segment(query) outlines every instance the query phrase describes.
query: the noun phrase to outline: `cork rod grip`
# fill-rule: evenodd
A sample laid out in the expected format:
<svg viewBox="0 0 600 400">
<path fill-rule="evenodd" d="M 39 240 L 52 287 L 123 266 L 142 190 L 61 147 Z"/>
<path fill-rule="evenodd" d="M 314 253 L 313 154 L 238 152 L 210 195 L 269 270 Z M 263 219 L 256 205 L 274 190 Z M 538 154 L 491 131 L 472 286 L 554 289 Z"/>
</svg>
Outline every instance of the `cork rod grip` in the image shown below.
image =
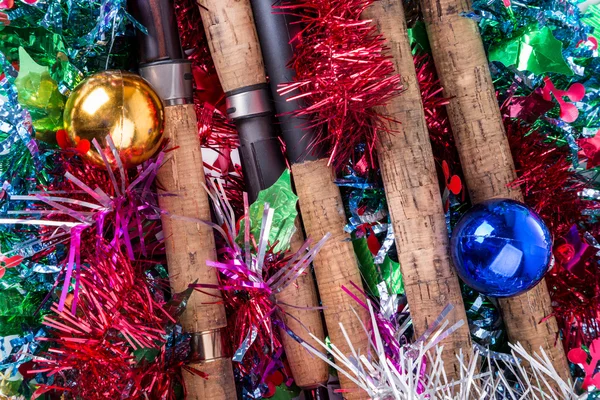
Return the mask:
<svg viewBox="0 0 600 400">
<path fill-rule="evenodd" d="M 252 11 L 249 0 L 198 0 L 202 20 L 207 37 L 210 50 L 221 84 L 225 93 L 241 88 L 266 82 L 263 60 L 254 22 Z"/>
<path fill-rule="evenodd" d="M 402 3 L 396 0 L 381 0 L 373 3 L 363 14 L 363 18 L 373 20 L 382 35 L 386 38 L 396 70 L 402 77 L 405 91 L 391 101 L 380 111 L 399 123 L 392 123 L 393 134 L 383 136 L 378 149 L 378 156 L 390 214 L 394 229 L 400 265 L 416 334 L 420 335 L 428 328 L 428 324 L 436 319 L 449 303 L 455 307 L 449 317 L 450 325 L 462 319 L 465 323 L 462 328 L 444 341 L 444 362 L 449 373 L 454 373 L 453 378 L 458 378 L 460 373 L 456 355 L 461 350 L 466 351 L 471 344 L 459 282 L 448 255 L 448 238 L 444 211 L 428 132 L 410 46 Z"/>
<path fill-rule="evenodd" d="M 331 341 L 336 344 L 345 355 L 352 355 L 339 326 L 342 322 L 358 354 L 368 354 L 368 338 L 352 309 L 356 309 L 364 324 L 369 320 L 368 313 L 341 289 L 341 285 L 351 288 L 350 281 L 361 286 L 361 277 L 351 242 L 343 229 L 346 222 L 342 200 L 338 188 L 333 182 L 332 170 L 327 164 L 327 158 L 293 165 L 292 170 L 306 235 L 317 240 L 329 232 L 331 236 L 317 255 L 313 263 L 324 312 L 326 324 Z M 367 394 L 358 388 L 340 373 L 340 382 L 343 389 L 353 389 L 353 392 L 343 394 L 347 399 L 357 399 L 368 398 Z"/>
<path fill-rule="evenodd" d="M 174 151 L 167 153 L 169 157 L 158 173 L 158 179 L 168 195 L 161 195 L 160 200 L 160 207 L 170 214 L 210 221 L 210 208 L 207 195 L 203 187 L 204 176 L 200 145 L 197 135 L 193 105 L 165 107 L 166 121 L 165 133 L 171 147 L 177 147 Z M 206 261 L 216 259 L 215 243 L 212 229 L 206 225 L 174 219 L 166 215 L 162 219 L 171 284 L 174 291 L 179 292 L 184 290 L 195 281 L 208 284 L 218 284 L 216 273 L 206 265 Z M 222 297 L 218 291 L 211 292 L 212 296 L 195 291 L 190 298 L 185 312 L 182 317 L 182 327 L 188 332 L 201 332 L 221 328 L 227 325 L 223 304 L 206 304 L 218 302 Z"/>
<path fill-rule="evenodd" d="M 208 379 L 201 378 L 185 370 L 183 372 L 183 377 L 186 383 L 186 400 L 232 400 L 237 398 L 232 367 L 232 362 L 230 358 L 221 358 L 213 361 L 200 364 L 190 364 L 189 366 L 208 374 Z"/>
<path fill-rule="evenodd" d="M 210 221 L 210 208 L 207 194 L 202 186 L 204 182 L 204 173 L 194 108 L 191 104 L 165 107 L 165 135 L 170 141 L 170 146 L 177 148 L 168 154 L 165 162 L 158 172 L 158 179 L 165 191 L 159 199 L 160 207 L 170 214 Z M 189 283 L 196 281 L 209 284 L 218 284 L 216 273 L 206 265 L 206 261 L 216 259 L 215 244 L 212 229 L 206 225 L 174 219 L 165 214 L 162 220 L 171 285 L 174 292 L 180 292 L 188 288 Z M 216 290 L 209 295 L 195 291 L 191 296 L 181 320 L 183 330 L 191 333 L 208 331 L 225 327 L 227 323 L 224 306 L 218 302 L 222 296 Z M 221 365 L 217 375 L 206 380 L 187 374 L 186 385 L 190 393 L 187 399 L 228 399 L 232 397 L 199 397 L 194 394 L 215 386 L 224 387 L 217 392 L 235 393 L 235 385 L 229 359 L 214 361 Z M 208 373 L 203 367 L 211 362 L 201 365 L 199 369 Z"/>
<path fill-rule="evenodd" d="M 318 300 L 315 285 L 311 271 L 307 271 L 296 280 L 296 284 L 292 284 L 275 296 L 284 311 L 290 316 L 284 316 L 287 327 L 304 340 L 315 347 L 320 348 L 307 333 L 306 329 L 321 340 L 325 337 L 324 331 L 319 310 L 311 310 L 301 309 L 296 307 L 314 307 L 318 305 Z M 282 329 L 281 334 L 287 359 L 296 384 L 301 388 L 310 389 L 326 384 L 329 374 L 327 364 L 311 354 Z M 297 230 L 292 239 L 291 251 L 296 252 L 304 242 L 304 237 L 297 218 L 296 223 Z M 293 305 L 294 307 L 286 306 L 285 304 Z"/>
<path fill-rule="evenodd" d="M 492 198 L 500 197 L 523 201 L 522 194 L 518 189 L 506 186 L 516 178 L 514 165 L 505 133 L 483 44 L 475 22 L 459 15 L 470 10 L 470 4 L 463 0 L 420 0 L 435 62 L 445 95 L 451 99 L 447 108 L 471 199 L 475 203 Z M 553 362 L 558 371 L 567 375 L 569 370 L 561 341 L 557 338 L 558 328 L 554 316 L 542 322 L 552 312 L 550 300 L 545 280 L 524 295 L 500 300 L 509 339 L 513 342 L 520 342 L 530 351 L 538 351 L 541 346 Z"/>
<path fill-rule="evenodd" d="M 295 318 L 285 316 L 285 323 L 292 331 L 315 348 L 320 348 L 306 332 L 306 328 L 314 335 L 324 341 L 325 336 L 319 310 L 302 310 L 295 307 L 316 307 L 318 301 L 312 274 L 309 272 L 299 277 L 296 281 L 296 285 L 290 285 L 276 296 L 277 301 L 296 306 L 292 307 L 281 305 L 282 309 Z M 329 374 L 327 364 L 311 354 L 287 333 L 281 330 L 281 335 L 288 363 L 297 386 L 304 389 L 311 389 L 327 383 Z"/>
</svg>

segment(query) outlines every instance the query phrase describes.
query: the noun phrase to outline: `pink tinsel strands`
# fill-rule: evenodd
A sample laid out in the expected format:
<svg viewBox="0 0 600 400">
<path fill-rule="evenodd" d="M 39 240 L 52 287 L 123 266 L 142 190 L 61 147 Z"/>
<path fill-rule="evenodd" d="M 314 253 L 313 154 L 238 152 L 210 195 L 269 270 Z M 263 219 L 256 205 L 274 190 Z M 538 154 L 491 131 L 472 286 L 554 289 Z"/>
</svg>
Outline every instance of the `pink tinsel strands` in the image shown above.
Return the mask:
<svg viewBox="0 0 600 400">
<path fill-rule="evenodd" d="M 233 327 L 230 338 L 233 348 L 238 355 L 236 366 L 242 373 L 248 375 L 252 374 L 261 375 L 275 351 L 283 346 L 278 331 L 273 323 L 273 319 L 276 315 L 277 307 L 272 296 L 272 292 L 267 285 L 248 285 L 244 282 L 252 282 L 249 270 L 247 274 L 241 273 L 233 277 L 226 276 L 220 280 L 223 297 L 228 313 L 228 326 Z M 281 260 L 270 252 L 265 257 L 265 271 L 272 270 L 281 264 Z M 222 266 L 233 262 L 233 260 L 223 261 Z"/>
<path fill-rule="evenodd" d="M 168 314 L 161 296 L 156 296 L 144 273 L 145 263 L 133 263 L 109 244 L 104 243 L 94 249 L 89 249 L 83 256 L 87 262 L 81 273 L 79 291 L 80 301 L 74 316 L 67 311 L 59 312 L 56 303 L 53 307 L 54 314 L 45 318 L 44 323 L 54 333 L 54 337 L 38 339 L 49 342 L 50 347 L 44 355 L 35 359 L 36 365 L 31 373 L 43 372 L 54 378 L 53 382 L 39 387 L 34 398 L 51 391 L 64 392 L 67 398 L 76 398 L 92 400 L 124 398 L 133 399 L 175 399 L 174 385 L 181 383 L 182 357 L 173 357 L 165 351 L 167 327 L 175 322 L 174 317 Z"/>
<path fill-rule="evenodd" d="M 269 243 L 275 210 L 265 202 L 261 225 L 260 237 L 254 237 L 250 232 L 250 220 L 247 194 L 244 194 L 244 218 L 243 231 L 239 236 L 236 217 L 222 187 L 211 182 L 212 191 L 210 193 L 218 225 L 213 226 L 225 244 L 219 251 L 219 261 L 211 261 L 206 264 L 219 271 L 220 281 L 218 285 L 200 283 L 189 285 L 199 291 L 206 289 L 221 289 L 223 296 L 223 300 L 228 312 L 231 339 L 235 352 L 233 359 L 236 368 L 245 376 L 250 376 L 254 385 L 258 386 L 263 383 L 281 355 L 282 344 L 277 326 L 287 330 L 281 314 L 286 311 L 277 303 L 275 295 L 290 285 L 309 268 L 314 257 L 328 238 L 329 234 L 309 249 L 312 240 L 308 239 L 294 254 L 274 253 L 273 249 L 279 240 Z"/>
<path fill-rule="evenodd" d="M 39 227 L 39 241 L 45 249 L 50 249 L 59 243 L 66 243 L 69 249 L 66 259 L 62 261 L 64 269 L 58 276 L 56 286 L 62 288 L 57 310 L 62 312 L 67 302 L 73 279 L 75 280 L 70 308 L 72 315 L 76 313 L 82 269 L 87 260 L 81 256 L 95 248 L 101 249 L 105 240 L 117 251 L 121 251 L 131 260 L 147 259 L 161 250 L 163 246 L 160 240 L 160 211 L 157 204 L 157 197 L 152 188 L 158 170 L 165 154 L 159 153 L 156 158 L 148 161 L 134 170 L 126 171 L 121 165 L 115 170 L 91 165 L 72 155 L 68 149 L 58 155 L 57 163 L 63 176 L 53 180 L 53 184 L 43 190 L 25 195 L 14 195 L 9 198 L 11 202 L 25 201 L 33 204 L 30 210 L 21 211 L 21 218 L 6 218 L 2 221 L 7 224 L 28 224 Z M 109 139 L 109 146 L 116 155 L 114 144 Z M 99 146 L 95 140 L 94 145 Z"/>
<path fill-rule="evenodd" d="M 64 176 L 71 176 L 76 179 L 55 179 L 53 184 L 45 188 L 46 192 L 66 193 L 70 198 L 89 202 L 94 200 L 87 191 L 82 190 L 82 186 L 74 183 L 77 180 L 95 191 L 101 191 L 113 200 L 110 207 L 96 211 L 95 219 L 98 224 L 96 232 L 83 233 L 82 241 L 95 240 L 99 236 L 132 250 L 128 254 L 134 258 L 164 255 L 164 243 L 159 238 L 162 231 L 155 187 L 155 181 L 157 169 L 163 158 L 160 154 L 134 169 L 124 171 L 123 175 L 115 171 L 114 175 L 118 184 L 114 186 L 107 168 L 91 164 L 78 157 L 74 157 L 69 151 L 61 151 L 59 159 L 59 171 Z M 119 233 L 124 234 L 124 226 L 128 226 L 128 234 L 120 236 L 127 242 L 119 241 L 118 237 Z M 113 223 L 122 221 L 122 233 Z M 126 190 L 118 193 L 119 187 L 125 186 Z M 110 234 L 116 234 L 117 238 L 109 238 Z M 75 204 L 73 208 L 77 210 L 82 210 Z M 119 218 L 115 218 L 115 214 L 120 214 Z"/>
<path fill-rule="evenodd" d="M 300 0 L 295 2 L 286 2 L 276 7 L 282 12 L 297 15 L 303 27 L 302 31 L 292 39 L 296 47 L 294 56 L 290 63 L 296 72 L 296 80 L 281 86 L 279 93 L 286 97 L 291 93 L 295 93 L 291 98 L 303 98 L 308 105 L 294 114 L 299 117 L 309 118 L 308 127 L 316 129 L 317 135 L 313 145 L 327 147 L 329 156 L 329 163 L 338 169 L 342 168 L 354 154 L 355 146 L 365 142 L 370 165 L 374 165 L 373 152 L 376 146 L 379 130 L 388 130 L 385 117 L 372 108 L 382 105 L 401 91 L 400 76 L 395 74 L 393 64 L 386 54 L 385 40 L 371 23 L 360 18 L 362 12 L 372 4 L 374 0 Z"/>
<path fill-rule="evenodd" d="M 58 214 L 50 214 L 48 218 L 69 221 L 75 220 L 76 212 L 88 217 L 87 223 L 97 229 L 83 230 L 82 241 L 90 240 L 95 246 L 95 240 L 99 237 L 109 240 L 115 245 L 124 247 L 131 259 L 164 254 L 164 244 L 157 239 L 162 231 L 156 193 L 154 188 L 156 173 L 165 155 L 161 153 L 134 169 L 126 170 L 120 168 L 110 173 L 108 169 L 88 162 L 74 154 L 69 150 L 61 150 L 57 156 L 57 171 L 52 171 L 59 176 L 40 192 L 39 201 L 43 202 L 46 196 L 60 196 L 71 200 L 64 209 L 56 210 Z M 98 205 L 94 208 L 88 207 L 89 203 Z M 62 217 L 58 211 L 63 212 Z"/>
<path fill-rule="evenodd" d="M 279 331 L 276 327 L 281 327 L 287 330 L 281 314 L 286 312 L 277 302 L 274 295 L 290 284 L 309 267 L 310 263 L 328 236 L 327 236 L 309 250 L 308 245 L 312 242 L 308 240 L 296 254 L 273 253 L 272 246 L 266 249 L 261 267 L 262 271 L 257 270 L 258 258 L 254 254 L 249 264 L 245 262 L 239 248 L 235 249 L 230 247 L 222 249 L 221 253 L 228 253 L 221 261 L 207 263 L 221 272 L 221 278 L 219 288 L 223 294 L 223 299 L 228 311 L 231 340 L 235 351 L 234 360 L 238 369 L 245 375 L 251 375 L 264 382 L 272 365 L 281 355 L 282 344 Z M 191 285 L 198 290 L 212 287 L 202 284 Z"/>
</svg>

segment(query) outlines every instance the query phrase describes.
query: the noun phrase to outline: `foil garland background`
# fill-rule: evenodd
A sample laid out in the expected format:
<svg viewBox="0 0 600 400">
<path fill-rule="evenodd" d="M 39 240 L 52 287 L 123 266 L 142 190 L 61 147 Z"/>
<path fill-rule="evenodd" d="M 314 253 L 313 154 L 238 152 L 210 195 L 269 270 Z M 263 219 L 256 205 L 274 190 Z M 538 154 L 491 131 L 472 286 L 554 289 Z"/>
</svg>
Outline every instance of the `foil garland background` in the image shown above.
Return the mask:
<svg viewBox="0 0 600 400">
<path fill-rule="evenodd" d="M 526 198 L 551 227 L 555 236 L 556 265 L 548 277 L 556 315 L 562 325 L 566 348 L 579 348 L 598 336 L 598 208 L 600 190 L 596 181 L 599 161 L 597 47 L 590 24 L 596 24 L 597 9 L 592 7 L 588 15 L 581 14 L 575 4 L 548 0 L 537 0 L 510 4 L 474 2 L 474 12 L 466 16 L 479 21 L 486 45 L 495 60 L 491 64 L 513 153 Z M 39 123 L 48 115 L 37 114 L 45 105 L 31 103 L 29 94 L 43 93 L 52 107 L 60 110 L 60 93 L 67 93 L 80 78 L 107 66 L 126 66 L 130 56 L 127 40 L 134 23 L 125 12 L 123 1 L 103 1 L 98 4 L 74 1 L 64 5 L 53 2 L 15 3 L 7 10 L 0 10 L 3 74 L 0 79 L 0 177 L 3 183 L 0 199 L 1 218 L 27 214 L 64 220 L 82 210 L 76 207 L 66 216 L 36 197 L 40 191 L 63 191 L 76 202 L 87 199 L 79 187 L 63 175 L 68 172 L 87 185 L 111 181 L 104 171 L 81 162 L 72 151 L 61 151 L 32 139 L 39 134 L 31 126 L 45 130 L 52 126 Z M 52 298 L 58 299 L 55 283 L 73 250 L 67 241 L 52 242 L 52 229 L 43 226 L 18 227 L 3 224 L 0 228 L 0 249 L 7 258 L 17 254 L 25 257 L 18 266 L 6 269 L 0 281 L 0 299 L 20 302 L 0 322 L 10 321 L 0 341 L 11 343 L 10 354 L 0 353 L 0 371 L 15 377 L 15 368 L 24 379 L 10 389 L 29 395 L 33 390 L 26 382 L 45 382 L 44 375 L 27 373 L 32 369 L 30 354 L 39 354 L 48 332 L 39 322 L 48 312 Z M 194 16 L 198 9 L 192 1 L 178 1 L 178 21 L 186 53 L 193 60 L 199 133 L 206 146 L 219 149 L 221 158 L 207 167 L 224 178 L 227 192 L 238 218 L 244 210 L 240 169 L 232 164 L 229 150 L 237 146 L 235 131 L 222 114 L 222 98 L 203 36 Z M 384 194 L 376 183 L 372 135 L 335 151 L 341 167 L 353 160 L 339 181 L 348 188 L 349 229 L 366 241 L 373 260 L 394 259 L 385 213 Z M 137 196 L 118 196 L 112 184 L 102 185 L 103 192 L 122 203 L 100 219 L 122 232 L 110 237 L 126 256 L 116 258 L 126 271 L 129 258 L 157 257 L 134 273 L 141 287 L 149 287 L 153 303 L 167 304 L 165 289 L 166 270 L 162 266 L 160 231 L 152 198 L 139 203 Z M 417 52 L 415 60 L 446 207 L 449 230 L 468 205 L 455 152 L 434 67 L 426 54 L 427 46 L 415 7 L 408 7 L 407 14 L 415 23 L 410 34 Z M 162 386 L 126 388 L 140 393 L 170 388 L 177 392 L 178 375 L 185 355 L 186 337 L 161 322 L 164 336 L 160 341 L 158 354 L 148 347 L 134 368 L 117 372 L 140 378 L 167 370 Z M 477 294 L 465 291 L 472 335 L 492 350 L 502 349 L 504 335 L 496 305 Z M 247 395 L 262 396 L 267 388 L 263 384 L 256 393 L 257 370 L 237 371 Z M 20 50 L 46 71 L 27 69 L 26 80 L 15 82 Z M 258 351 L 254 364 L 284 370 L 280 352 L 268 356 Z M 80 249 L 91 249 L 100 245 L 95 234 L 114 230 L 110 228 L 80 233 Z M 145 173 L 143 189 L 152 187 L 152 161 L 128 177 L 130 183 Z M 535 64 L 523 54 L 508 51 L 514 43 L 530 46 L 539 57 Z M 149 303 L 139 303 L 141 308 L 131 314 L 154 321 L 155 315 L 143 310 Z M 9 201 L 11 195 L 34 196 L 28 201 Z M 73 18 L 83 18 L 90 23 L 71 27 Z M 361 36 L 337 36 L 344 44 Z M 133 227 L 134 236 L 126 238 L 123 227 Z M 72 391 L 73 381 L 55 381 Z M 236 292 L 231 305 L 247 294 Z M 379 58 L 377 45 L 368 57 Z M 61 359 L 49 359 L 48 365 L 57 366 Z M 373 104 L 385 91 L 373 94 Z M 348 15 L 355 18 L 351 10 L 340 9 Z M 324 31 L 314 28 L 313 34 L 322 35 Z M 66 306 L 76 297 L 65 297 Z M 59 328 L 50 334 L 64 335 Z M 88 264 L 97 264 L 91 255 Z M 313 21 L 316 27 L 324 21 Z"/>
</svg>

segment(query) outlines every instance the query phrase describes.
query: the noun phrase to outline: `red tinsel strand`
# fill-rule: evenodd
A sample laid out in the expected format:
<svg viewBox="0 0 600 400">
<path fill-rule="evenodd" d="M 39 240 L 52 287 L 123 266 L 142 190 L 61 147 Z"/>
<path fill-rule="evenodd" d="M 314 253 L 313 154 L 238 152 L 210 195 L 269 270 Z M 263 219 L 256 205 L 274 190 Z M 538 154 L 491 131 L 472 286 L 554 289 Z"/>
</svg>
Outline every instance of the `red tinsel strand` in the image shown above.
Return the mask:
<svg viewBox="0 0 600 400">
<path fill-rule="evenodd" d="M 109 244 L 105 244 L 83 255 L 88 267 L 82 268 L 77 313 L 73 315 L 67 311 L 58 313 L 55 305 L 53 315 L 46 317 L 44 323 L 55 336 L 38 339 L 48 341 L 50 346 L 47 352 L 35 360 L 36 364 L 32 372 L 45 372 L 54 378 L 52 385 L 41 385 L 35 395 L 55 390 L 64 393 L 67 398 L 95 399 L 120 398 L 138 399 L 157 398 L 170 400 L 175 398 L 174 386 L 181 383 L 181 371 L 182 363 L 177 357 L 169 357 L 165 350 L 165 328 L 175 320 L 164 310 L 165 303 L 153 295 L 146 277 L 144 263 L 133 264 Z M 152 362 L 136 361 L 135 351 L 154 350 L 158 355 Z"/>
<path fill-rule="evenodd" d="M 600 274 L 597 268 L 598 261 L 596 257 L 592 257 L 585 262 L 585 268 L 579 276 L 574 275 L 558 264 L 546 274 L 546 281 L 551 293 L 553 309 L 563 335 L 563 345 L 566 351 L 576 348 L 580 348 L 582 345 L 589 346 L 592 341 L 600 336 Z"/>
<path fill-rule="evenodd" d="M 233 163 L 229 163 L 230 170 L 224 170 L 219 168 L 215 165 L 210 165 L 206 163 L 204 165 L 209 172 L 206 176 L 207 180 L 217 178 L 224 189 L 226 197 L 231 205 L 236 218 L 237 219 L 243 216 L 244 211 L 243 194 L 245 190 L 245 184 L 242 172 L 242 167 L 238 164 L 234 165 Z M 217 243 L 220 239 L 220 235 L 216 235 Z"/>
<path fill-rule="evenodd" d="M 273 319 L 277 318 L 277 314 L 284 311 L 277 306 L 271 291 L 263 289 L 246 287 L 233 289 L 238 286 L 240 281 L 250 279 L 242 274 L 233 279 L 221 274 L 219 278 L 223 299 L 228 315 L 228 326 L 233 328 L 229 330 L 232 346 L 234 351 L 241 348 L 245 339 L 250 335 L 254 326 L 256 330 L 256 338 L 247 351 L 241 362 L 236 362 L 235 366 L 243 375 L 255 374 L 263 368 L 269 360 L 282 346 L 279 329 L 274 329 Z M 266 252 L 263 270 L 265 280 L 272 276 L 291 260 L 292 254 L 273 254 L 272 247 Z M 232 259 L 230 253 L 231 249 L 222 249 L 220 260 Z"/>
<path fill-rule="evenodd" d="M 192 0 L 175 0 L 174 3 L 175 14 L 178 26 L 179 35 L 182 48 L 185 52 L 186 58 L 192 62 L 194 68 L 201 69 L 204 73 L 212 75 L 216 74 L 216 72 L 201 21 L 201 17 L 198 4 Z M 214 90 L 222 90 L 220 84 Z"/>
<path fill-rule="evenodd" d="M 224 94 L 217 75 L 202 25 L 198 5 L 194 0 L 176 0 L 174 6 L 182 46 L 188 60 L 192 61 L 192 66 L 194 78 L 194 103 L 198 124 L 198 129 L 201 145 L 219 152 L 226 152 L 239 146 L 239 138 L 234 124 L 228 120 L 225 113 Z M 205 164 L 210 170 L 215 171 L 217 177 L 223 180 L 223 185 L 228 198 L 238 213 L 243 213 L 243 203 L 242 199 L 243 185 L 242 171 L 240 166 L 230 163 L 229 170 L 225 171 L 215 166 Z"/>
<path fill-rule="evenodd" d="M 551 231 L 556 241 L 566 235 L 573 225 L 584 227 L 586 221 L 582 213 L 589 205 L 579 197 L 580 191 L 588 187 L 587 181 L 572 168 L 570 149 L 566 146 L 560 146 L 548 140 L 543 133 L 531 129 L 527 123 L 506 117 L 504 121 L 519 178 L 513 183 L 522 187 L 526 203 L 538 212 Z M 563 258 L 555 245 L 555 266 L 547 273 L 546 278 L 552 300 L 553 310 L 563 334 L 563 344 L 566 351 L 589 344 L 600 335 L 600 272 L 597 267 L 598 259 L 594 251 L 583 255 L 576 275 L 561 264 Z"/>
<path fill-rule="evenodd" d="M 324 146 L 328 149 L 329 163 L 339 170 L 353 157 L 356 144 L 364 143 L 371 165 L 373 165 L 373 154 L 378 138 L 378 131 L 388 131 L 385 118 L 373 108 L 382 105 L 401 91 L 400 75 L 395 74 L 393 64 L 386 52 L 385 41 L 371 22 L 360 19 L 363 11 L 372 4 L 374 0 L 300 0 L 295 2 L 288 2 L 276 7 L 282 12 L 297 15 L 304 29 L 292 39 L 295 43 L 295 54 L 290 64 L 296 71 L 296 81 L 282 85 L 278 92 L 287 98 L 290 93 L 296 93 L 290 98 L 303 98 L 308 106 L 296 112 L 296 116 L 310 119 L 306 127 L 317 130 L 314 146 Z"/>
<path fill-rule="evenodd" d="M 201 103 L 201 99 L 195 98 L 194 105 L 198 120 L 199 133 L 201 140 L 201 144 L 205 147 L 210 148 L 219 152 L 226 149 L 234 149 L 239 147 L 239 139 L 237 131 L 234 124 L 228 120 L 223 111 L 219 109 L 207 102 Z"/>
<path fill-rule="evenodd" d="M 559 146 L 555 143 L 548 143 L 544 135 L 537 131 L 532 131 L 528 125 L 518 120 L 505 118 L 504 123 L 519 178 L 513 184 L 522 188 L 526 203 L 532 207 L 544 220 L 556 238 L 560 237 L 568 231 L 571 226 L 582 219 L 581 212 L 586 208 L 586 204 L 578 197 L 578 192 L 586 187 L 585 181 L 581 180 L 573 170 L 570 158 L 570 149 L 566 146 Z"/>
</svg>

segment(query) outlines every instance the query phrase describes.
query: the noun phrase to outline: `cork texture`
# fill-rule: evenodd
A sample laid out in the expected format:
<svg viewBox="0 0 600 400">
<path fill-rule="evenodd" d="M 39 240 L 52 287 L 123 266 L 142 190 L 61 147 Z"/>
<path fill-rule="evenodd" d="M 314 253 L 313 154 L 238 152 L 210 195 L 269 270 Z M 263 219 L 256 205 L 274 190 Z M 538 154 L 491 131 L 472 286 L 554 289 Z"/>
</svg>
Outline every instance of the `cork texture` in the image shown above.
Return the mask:
<svg viewBox="0 0 600 400">
<path fill-rule="evenodd" d="M 300 309 L 295 307 L 318 307 L 319 303 L 315 284 L 311 268 L 304 272 L 295 282 L 276 295 L 276 299 L 282 309 L 288 314 L 283 316 L 285 323 L 289 329 L 302 339 L 318 349 L 319 345 L 310 337 L 307 330 L 321 340 L 325 338 L 324 330 L 320 311 L 316 309 L 310 310 Z M 322 385 L 326 385 L 329 376 L 328 365 L 317 357 L 313 355 L 282 329 L 280 331 L 287 359 L 296 384 L 302 388 L 312 388 Z M 296 223 L 296 232 L 292 238 L 291 251 L 296 252 L 304 242 L 304 237 L 297 218 Z"/>
<path fill-rule="evenodd" d="M 342 323 L 356 351 L 361 354 L 367 354 L 368 346 L 368 338 L 352 309 L 356 310 L 364 324 L 369 322 L 368 312 L 361 307 L 341 289 L 342 285 L 351 288 L 350 281 L 361 286 L 361 276 L 349 236 L 343 229 L 346 223 L 342 200 L 338 188 L 333 182 L 333 175 L 331 169 L 327 164 L 327 159 L 292 165 L 292 172 L 297 192 L 303 223 L 307 237 L 317 241 L 329 232 L 331 236 L 316 257 L 313 263 L 319 292 L 324 309 L 325 321 L 330 339 L 346 355 L 351 355 L 351 351 L 338 324 Z M 368 399 L 367 394 L 357 387 L 340 373 L 341 388 L 353 390 L 343 396 L 348 399 Z"/>
<path fill-rule="evenodd" d="M 523 202 L 521 190 L 506 186 L 517 177 L 504 129 L 486 56 L 476 23 L 468 18 L 461 17 L 460 13 L 470 11 L 470 5 L 467 1 L 451 0 L 420 0 L 436 66 L 446 97 L 451 98 L 448 108 L 449 117 L 457 145 L 471 200 L 475 203 L 492 198 L 509 198 Z M 541 346 L 552 361 L 557 370 L 568 376 L 568 365 L 562 344 L 557 338 L 558 328 L 555 318 L 551 317 L 541 323 L 552 311 L 546 283 L 542 282 L 524 295 L 501 300 L 500 302 L 510 342 L 521 342 L 528 351 L 538 351 Z"/>
<path fill-rule="evenodd" d="M 213 61 L 223 89 L 226 93 L 244 87 L 266 82 L 263 60 L 249 0 L 198 0 L 202 21 L 207 38 Z"/>
<path fill-rule="evenodd" d="M 233 375 L 232 362 L 230 358 L 223 358 L 216 360 L 200 364 L 189 364 L 190 367 L 208 374 L 208 378 L 206 379 L 193 374 L 189 371 L 183 370 L 183 376 L 186 386 L 186 400 L 235 400 L 237 396 Z"/>
<path fill-rule="evenodd" d="M 159 203 L 161 208 L 170 214 L 210 221 L 210 209 L 208 197 L 203 187 L 204 175 L 200 145 L 197 133 L 196 117 L 193 105 L 179 105 L 165 108 L 165 137 L 170 140 L 170 146 L 178 148 L 169 153 L 165 162 L 158 172 L 158 181 L 164 190 L 160 192 Z M 216 271 L 206 266 L 206 260 L 216 260 L 215 244 L 212 228 L 205 225 L 173 219 L 166 215 L 162 219 L 170 281 L 174 293 L 186 290 L 189 284 L 194 282 L 218 284 Z M 186 373 L 184 379 L 189 394 L 188 399 L 235 399 L 235 386 L 230 359 L 220 359 L 206 369 L 204 364 L 197 368 L 212 375 L 208 382 L 200 377 Z M 211 295 L 194 291 L 189 299 L 186 310 L 181 317 L 182 328 L 188 332 L 199 332 L 216 329 L 226 326 L 225 310 L 223 304 L 213 304 L 221 298 L 219 291 L 208 291 Z"/>
<path fill-rule="evenodd" d="M 363 18 L 372 20 L 387 41 L 397 73 L 401 75 L 404 92 L 378 111 L 396 121 L 391 123 L 392 134 L 384 134 L 378 148 L 378 156 L 390 214 L 394 229 L 399 260 L 414 327 L 417 335 L 422 334 L 449 303 L 455 307 L 448 318 L 451 325 L 460 320 L 466 322 L 461 328 L 443 342 L 444 348 L 443 360 L 452 379 L 459 376 L 459 365 L 455 356 L 461 349 L 468 352 L 471 342 L 459 282 L 448 253 L 448 235 L 437 175 L 408 37 L 402 3 L 394 0 L 377 1 L 363 13 Z"/>
<path fill-rule="evenodd" d="M 167 154 L 166 161 L 158 172 L 158 179 L 164 191 L 159 198 L 161 208 L 169 213 L 174 215 L 210 221 L 210 207 L 207 194 L 202 185 L 205 179 L 193 105 L 165 107 L 166 120 L 165 135 L 169 140 L 169 146 L 177 148 Z M 162 220 L 171 285 L 174 292 L 185 291 L 190 283 L 219 284 L 215 270 L 206 266 L 206 260 L 216 260 L 215 242 L 212 229 L 206 225 L 174 219 L 164 215 Z M 221 300 L 219 291 L 202 290 L 213 294 L 209 295 L 195 291 L 190 298 L 185 312 L 181 318 L 183 329 L 189 332 L 199 332 L 221 328 L 227 325 L 224 306 L 220 304 L 207 304 Z"/>
</svg>

